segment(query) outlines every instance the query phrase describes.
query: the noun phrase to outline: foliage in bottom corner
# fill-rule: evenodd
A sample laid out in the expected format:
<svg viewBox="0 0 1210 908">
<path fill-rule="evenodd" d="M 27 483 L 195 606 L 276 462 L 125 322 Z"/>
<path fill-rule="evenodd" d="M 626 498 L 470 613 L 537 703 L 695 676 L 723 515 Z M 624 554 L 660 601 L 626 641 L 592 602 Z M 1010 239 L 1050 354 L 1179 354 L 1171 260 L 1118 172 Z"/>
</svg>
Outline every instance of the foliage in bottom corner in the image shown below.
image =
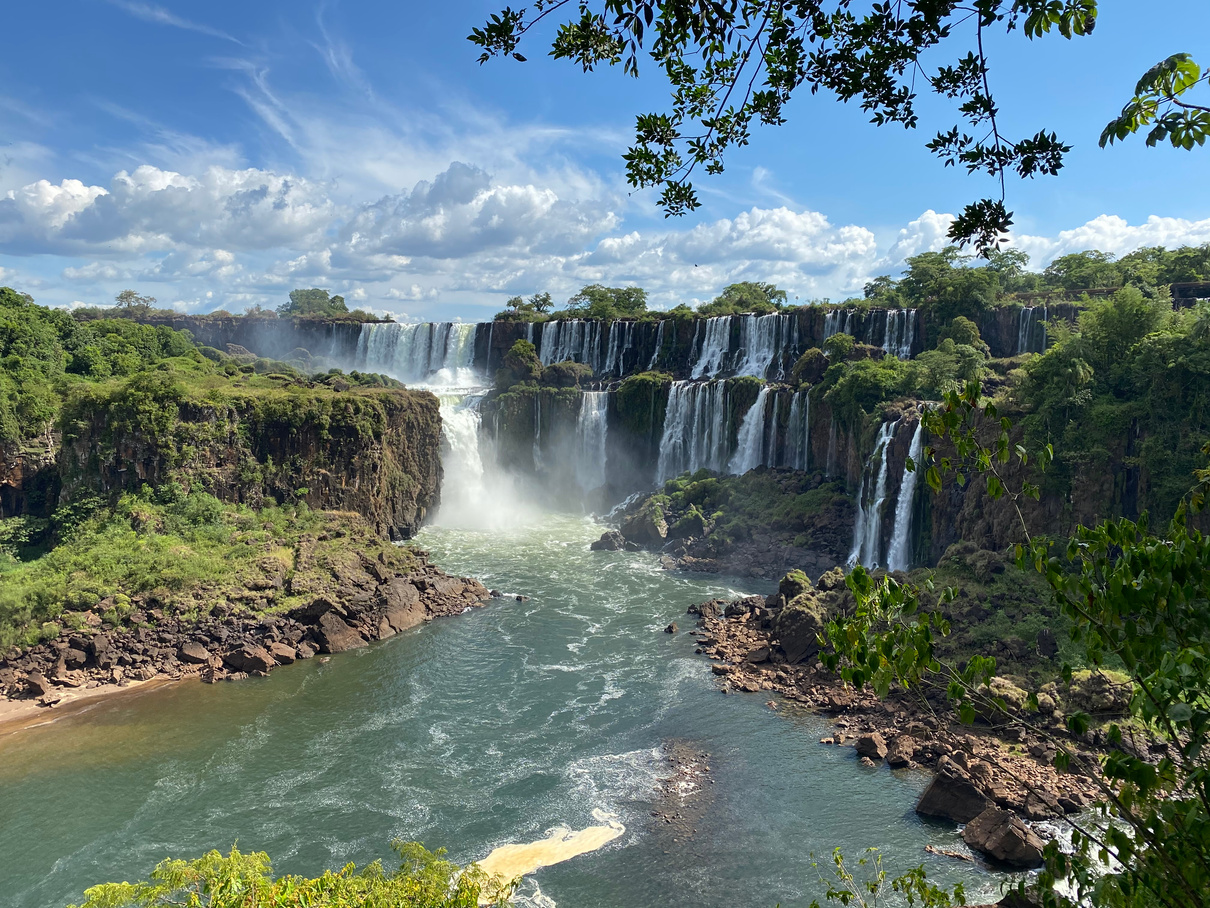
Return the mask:
<svg viewBox="0 0 1210 908">
<path fill-rule="evenodd" d="M 71 908 L 160 908 L 164 906 L 185 906 L 189 908 L 388 908 L 477 908 L 481 899 L 487 904 L 502 906 L 509 904 L 511 886 L 497 884 L 474 867 L 465 870 L 444 859 L 444 849 L 430 852 L 419 843 L 392 842 L 401 862 L 398 869 L 390 873 L 377 861 L 358 870 L 352 863 L 314 878 L 289 875 L 274 878 L 268 855 L 262 852 L 244 854 L 233 848 L 227 857 L 214 850 L 193 861 L 166 859 L 156 867 L 148 881 L 136 883 L 105 883 L 86 890 L 83 904 Z"/>
<path fill-rule="evenodd" d="M 882 865 L 881 853 L 875 848 L 869 848 L 857 862 L 857 874 L 850 870 L 841 851 L 838 847 L 832 855 L 832 879 L 820 875 L 820 882 L 826 886 L 826 899 L 830 902 L 855 908 L 875 908 L 886 903 L 885 899 L 891 894 L 899 895 L 901 903 L 922 908 L 945 908 L 965 904 L 965 891 L 962 884 L 957 884 L 951 892 L 928 882 L 922 865 L 890 880 Z M 810 908 L 821 908 L 819 901 L 813 899 Z"/>
</svg>

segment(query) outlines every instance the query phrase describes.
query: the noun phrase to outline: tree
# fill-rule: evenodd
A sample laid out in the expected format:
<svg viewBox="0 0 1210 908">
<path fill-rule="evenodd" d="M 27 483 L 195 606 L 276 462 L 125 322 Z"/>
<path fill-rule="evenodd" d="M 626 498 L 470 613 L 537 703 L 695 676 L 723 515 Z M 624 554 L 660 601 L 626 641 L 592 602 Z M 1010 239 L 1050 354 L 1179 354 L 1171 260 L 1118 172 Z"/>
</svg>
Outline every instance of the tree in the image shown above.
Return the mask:
<svg viewBox="0 0 1210 908">
<path fill-rule="evenodd" d="M 146 311 L 151 309 L 153 305 L 157 301 L 155 297 L 139 295 L 135 290 L 127 289 L 117 294 L 115 298 L 116 307 L 128 311 Z"/>
<path fill-rule="evenodd" d="M 334 317 L 349 313 L 343 296 L 330 296 L 327 290 L 314 288 L 309 290 L 301 289 L 292 290 L 289 295 L 289 302 L 277 308 L 277 312 L 284 316 Z"/>
<path fill-rule="evenodd" d="M 726 151 L 749 143 L 753 124 L 782 125 L 786 106 L 797 93 L 827 91 L 843 102 L 857 102 L 875 125 L 919 126 L 918 85 L 954 103 L 962 124 L 939 130 L 926 146 L 945 164 L 996 178 L 999 195 L 968 204 L 949 230 L 950 238 L 962 245 L 973 241 L 981 252 L 996 247 L 1013 222 L 1006 204 L 1006 176 L 1057 175 L 1070 148 L 1045 127 L 1016 139 L 1006 135 L 992 89 L 985 37 L 991 30 L 1018 32 L 1031 40 L 1055 32 L 1068 39 L 1093 33 L 1098 13 L 1097 0 L 903 0 L 873 4 L 866 12 L 853 12 L 851 0 L 720 0 L 536 0 L 518 11 L 507 7 L 467 37 L 482 50 L 480 63 L 502 56 L 524 62 L 520 45 L 543 22 L 558 23 L 550 54 L 591 71 L 600 66 L 622 66 L 627 75 L 638 76 L 640 56 L 647 55 L 671 83 L 670 112 L 638 115 L 634 143 L 624 156 L 628 180 L 633 187 L 658 187 L 666 214 L 681 214 L 700 206 L 691 178 L 698 167 L 713 175 L 723 171 Z M 1177 147 L 1190 148 L 1210 135 L 1210 111 L 1187 100 L 1191 92 L 1208 78 L 1186 54 L 1176 54 L 1154 67 L 1136 85 L 1136 96 L 1106 129 L 1102 145 L 1153 124 L 1148 144 L 1167 138 Z M 934 59 L 944 48 L 950 62 L 930 70 L 921 61 Z"/>
<path fill-rule="evenodd" d="M 607 319 L 636 316 L 646 311 L 646 291 L 638 287 L 608 287 L 598 284 L 592 284 L 584 287 L 568 301 L 567 308 L 568 312 L 584 317 Z"/>
<path fill-rule="evenodd" d="M 699 315 L 711 316 L 748 313 L 767 314 L 775 312 L 785 304 L 787 293 L 770 283 L 745 281 L 728 285 L 712 302 L 699 308 Z"/>
</svg>

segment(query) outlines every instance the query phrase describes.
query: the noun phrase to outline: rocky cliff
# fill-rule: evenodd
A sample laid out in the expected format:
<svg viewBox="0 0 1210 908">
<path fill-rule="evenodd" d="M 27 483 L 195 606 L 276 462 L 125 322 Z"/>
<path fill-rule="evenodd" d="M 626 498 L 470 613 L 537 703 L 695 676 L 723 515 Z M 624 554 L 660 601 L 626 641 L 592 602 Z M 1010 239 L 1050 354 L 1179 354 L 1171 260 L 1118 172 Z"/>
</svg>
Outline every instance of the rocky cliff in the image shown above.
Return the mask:
<svg viewBox="0 0 1210 908">
<path fill-rule="evenodd" d="M 277 388 L 198 388 L 166 378 L 142 377 L 122 384 L 80 390 L 64 406 L 62 448 L 59 455 L 60 499 L 67 500 L 86 491 L 109 495 L 147 483 L 158 485 L 175 480 L 224 500 L 255 505 L 300 499 L 317 509 L 355 511 L 393 538 L 411 537 L 438 502 L 441 479 L 439 402 L 431 393 L 406 390 L 288 386 Z"/>
</svg>

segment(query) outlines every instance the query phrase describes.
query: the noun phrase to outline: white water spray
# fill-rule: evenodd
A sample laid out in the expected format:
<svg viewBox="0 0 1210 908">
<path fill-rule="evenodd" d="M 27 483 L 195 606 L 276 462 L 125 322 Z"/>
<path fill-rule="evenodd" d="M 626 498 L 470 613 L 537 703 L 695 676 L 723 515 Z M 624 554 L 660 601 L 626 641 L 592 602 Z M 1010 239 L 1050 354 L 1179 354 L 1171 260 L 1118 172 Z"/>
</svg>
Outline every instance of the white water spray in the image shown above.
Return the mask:
<svg viewBox="0 0 1210 908">
<path fill-rule="evenodd" d="M 910 443 L 908 456 L 917 469 L 908 471 L 906 460 L 897 500 L 895 518 L 887 559 L 887 570 L 907 570 L 911 568 L 912 551 L 912 525 L 915 497 L 915 492 L 920 465 L 923 435 L 923 420 L 917 423 Z"/>
</svg>

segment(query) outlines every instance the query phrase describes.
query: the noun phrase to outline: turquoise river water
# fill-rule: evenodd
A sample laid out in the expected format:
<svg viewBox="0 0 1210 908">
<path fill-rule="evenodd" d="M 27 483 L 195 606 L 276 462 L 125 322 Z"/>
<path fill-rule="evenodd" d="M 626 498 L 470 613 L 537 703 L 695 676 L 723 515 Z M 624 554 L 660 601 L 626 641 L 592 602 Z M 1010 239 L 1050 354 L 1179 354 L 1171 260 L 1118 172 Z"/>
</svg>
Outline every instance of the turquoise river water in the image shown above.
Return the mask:
<svg viewBox="0 0 1210 908">
<path fill-rule="evenodd" d="M 57 908 L 78 899 L 87 884 L 143 877 L 164 856 L 192 857 L 210 848 L 269 851 L 278 871 L 313 874 L 352 861 L 389 860 L 391 838 L 423 841 L 462 863 L 479 860 L 501 843 L 534 841 L 559 824 L 579 829 L 609 818 L 627 831 L 602 849 L 538 871 L 522 888 L 523 901 L 549 906 L 804 906 L 824 892 L 811 858 L 826 859 L 837 845 L 853 858 L 868 845 L 881 847 L 888 870 L 898 871 L 923 863 L 932 878 L 966 882 L 971 895 L 993 895 L 1000 879 L 972 864 L 924 853 L 924 846 L 961 847 L 953 826 L 926 824 L 911 809 L 927 778 L 918 772 L 859 767 L 852 749 L 823 746 L 827 721 L 786 708 L 770 710 L 767 695 L 723 694 L 688 633 L 687 605 L 715 596 L 769 591 L 757 582 L 663 573 L 649 554 L 588 552 L 601 527 L 586 518 L 546 517 L 535 527 L 487 532 L 429 528 L 418 539 L 440 567 L 531 600 L 503 601 L 419 628 L 366 649 L 284 668 L 267 678 L 214 686 L 186 683 L 109 698 L 80 715 L 0 739 L 0 902 L 12 908 Z M 667 754 L 680 748 L 709 753 L 710 772 L 686 825 L 666 824 L 651 813 L 676 808 L 658 796 L 659 782 L 672 774 Z M 674 619 L 683 630 L 674 636 L 661 632 Z"/>
</svg>

